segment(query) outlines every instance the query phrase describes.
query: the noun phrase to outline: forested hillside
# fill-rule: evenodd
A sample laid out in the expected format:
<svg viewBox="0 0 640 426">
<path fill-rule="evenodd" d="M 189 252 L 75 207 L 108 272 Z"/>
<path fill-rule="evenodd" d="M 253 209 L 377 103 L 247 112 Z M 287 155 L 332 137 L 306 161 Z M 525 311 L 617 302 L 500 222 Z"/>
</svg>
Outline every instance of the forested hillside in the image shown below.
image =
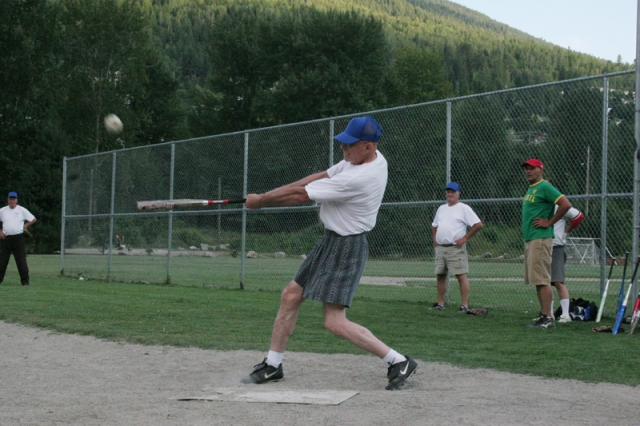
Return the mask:
<svg viewBox="0 0 640 426">
<path fill-rule="evenodd" d="M 30 243 L 38 251 L 49 252 L 59 246 L 62 158 L 207 135 L 346 114 L 631 68 L 629 64 L 613 63 L 551 45 L 445 0 L 18 0 L 0 1 L 0 149 L 1 191 L 18 190 L 21 202 L 38 217 L 37 233 Z M 116 113 L 125 124 L 125 132 L 116 137 L 105 132 L 101 119 L 108 113 Z"/>
<path fill-rule="evenodd" d="M 245 6 L 260 13 L 287 13 L 311 6 L 318 10 L 353 11 L 363 16 L 371 16 L 382 22 L 388 40 L 390 53 L 405 45 L 438 54 L 441 58 L 447 80 L 453 84 L 454 94 L 459 95 L 559 80 L 629 68 L 630 64 L 617 64 L 553 45 L 493 20 L 484 15 L 446 0 L 316 0 L 312 1 L 266 0 L 229 1 L 223 0 L 166 0 L 154 2 L 153 11 L 157 25 L 155 32 L 159 45 L 185 80 L 195 79 L 203 83 L 209 69 L 209 60 L 206 49 L 210 26 L 232 7 L 237 8 Z"/>
</svg>

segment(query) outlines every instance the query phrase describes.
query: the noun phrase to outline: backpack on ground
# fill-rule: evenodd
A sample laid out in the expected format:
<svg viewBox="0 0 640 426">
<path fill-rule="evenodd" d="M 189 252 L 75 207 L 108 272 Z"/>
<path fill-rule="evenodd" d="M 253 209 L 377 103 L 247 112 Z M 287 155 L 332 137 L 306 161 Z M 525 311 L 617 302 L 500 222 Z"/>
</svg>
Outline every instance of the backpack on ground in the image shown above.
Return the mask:
<svg viewBox="0 0 640 426">
<path fill-rule="evenodd" d="M 597 315 L 598 309 L 597 305 L 593 302 L 579 298 L 578 299 L 572 298 L 571 300 L 570 298 L 569 313 L 572 321 L 594 321 Z M 561 306 L 554 313 L 555 317 L 558 318 L 561 316 L 562 312 Z"/>
</svg>

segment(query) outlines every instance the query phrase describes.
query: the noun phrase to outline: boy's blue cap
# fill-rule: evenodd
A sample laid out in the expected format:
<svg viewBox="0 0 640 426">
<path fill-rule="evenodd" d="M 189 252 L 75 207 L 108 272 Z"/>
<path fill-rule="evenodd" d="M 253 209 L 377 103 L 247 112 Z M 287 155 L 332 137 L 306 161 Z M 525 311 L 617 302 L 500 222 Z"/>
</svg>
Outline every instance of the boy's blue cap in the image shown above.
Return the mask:
<svg viewBox="0 0 640 426">
<path fill-rule="evenodd" d="M 8 198 L 18 198 L 18 193 L 13 191 L 8 193 Z"/>
<path fill-rule="evenodd" d="M 369 116 L 365 116 L 363 117 L 356 117 L 351 120 L 343 132 L 334 137 L 337 141 L 343 144 L 353 144 L 361 140 L 373 142 L 378 142 L 382 134 L 382 127 L 376 120 Z"/>
<path fill-rule="evenodd" d="M 450 182 L 446 185 L 445 189 L 450 189 L 459 192 L 461 192 L 461 188 L 459 184 L 456 182 Z"/>
</svg>

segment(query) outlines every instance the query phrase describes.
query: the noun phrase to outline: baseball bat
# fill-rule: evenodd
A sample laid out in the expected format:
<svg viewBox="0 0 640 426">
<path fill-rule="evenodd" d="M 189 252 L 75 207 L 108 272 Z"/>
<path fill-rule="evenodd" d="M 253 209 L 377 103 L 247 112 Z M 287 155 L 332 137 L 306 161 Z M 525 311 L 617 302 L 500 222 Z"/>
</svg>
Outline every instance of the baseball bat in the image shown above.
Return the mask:
<svg viewBox="0 0 640 426">
<path fill-rule="evenodd" d="M 142 201 L 137 202 L 137 209 L 140 211 L 148 211 L 166 209 L 170 210 L 175 208 L 204 206 L 226 204 L 243 204 L 247 199 L 223 200 L 210 200 L 188 199 L 177 199 L 175 200 L 164 200 Z"/>
<path fill-rule="evenodd" d="M 612 259 L 612 262 L 607 280 L 604 289 L 601 299 L 598 312 L 596 319 L 596 322 L 600 322 L 600 321 L 602 317 L 603 313 L 609 285 L 613 269 L 616 264 L 616 259 Z"/>
<path fill-rule="evenodd" d="M 624 296 L 624 283 L 626 275 L 626 272 L 628 261 L 629 252 L 625 252 L 625 261 L 623 269 L 623 273 L 620 290 L 617 306 L 615 316 L 616 318 L 621 307 Z"/>
<path fill-rule="evenodd" d="M 636 299 L 635 303 L 631 320 L 631 324 L 629 334 L 634 334 L 640 322 L 640 315 L 638 311 L 639 311 L 640 307 L 640 294 Z"/>
<path fill-rule="evenodd" d="M 635 280 L 638 269 L 638 266 L 640 266 L 640 255 L 636 260 L 636 262 L 628 290 L 627 291 L 621 307 L 617 315 L 616 322 L 612 331 L 612 334 L 617 334 L 619 330 L 625 313 L 628 300 L 632 288 L 632 284 Z"/>
</svg>

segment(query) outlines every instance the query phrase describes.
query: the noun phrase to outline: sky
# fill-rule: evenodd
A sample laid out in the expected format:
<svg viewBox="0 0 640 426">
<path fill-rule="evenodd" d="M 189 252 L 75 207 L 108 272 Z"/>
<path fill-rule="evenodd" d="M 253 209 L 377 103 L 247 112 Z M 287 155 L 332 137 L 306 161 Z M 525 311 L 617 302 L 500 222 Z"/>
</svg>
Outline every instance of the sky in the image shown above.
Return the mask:
<svg viewBox="0 0 640 426">
<path fill-rule="evenodd" d="M 494 20 L 559 46 L 615 62 L 620 54 L 623 63 L 633 63 L 636 55 L 637 21 L 638 0 L 450 0 L 453 2 L 486 15 Z"/>
</svg>

